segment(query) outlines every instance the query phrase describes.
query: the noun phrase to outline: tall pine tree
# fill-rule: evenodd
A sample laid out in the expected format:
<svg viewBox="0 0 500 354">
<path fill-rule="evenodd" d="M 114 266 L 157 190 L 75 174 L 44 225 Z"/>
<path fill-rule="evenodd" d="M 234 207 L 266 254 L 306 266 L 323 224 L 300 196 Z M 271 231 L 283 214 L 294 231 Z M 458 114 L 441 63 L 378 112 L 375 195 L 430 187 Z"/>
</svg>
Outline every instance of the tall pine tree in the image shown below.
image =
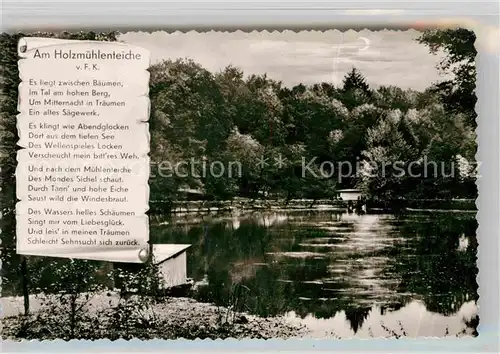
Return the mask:
<svg viewBox="0 0 500 354">
<path fill-rule="evenodd" d="M 343 82 L 343 91 L 346 92 L 352 91 L 358 89 L 362 90 L 363 92 L 367 94 L 370 92 L 370 88 L 366 81 L 365 77 L 354 67 L 353 67 L 351 71 L 344 77 Z"/>
<path fill-rule="evenodd" d="M 366 81 L 365 77 L 356 68 L 352 68 L 352 70 L 348 73 L 346 75 L 343 80 L 342 95 L 342 101 L 348 109 L 353 109 L 353 108 L 369 102 L 371 97 L 371 91 L 369 86 Z"/>
</svg>

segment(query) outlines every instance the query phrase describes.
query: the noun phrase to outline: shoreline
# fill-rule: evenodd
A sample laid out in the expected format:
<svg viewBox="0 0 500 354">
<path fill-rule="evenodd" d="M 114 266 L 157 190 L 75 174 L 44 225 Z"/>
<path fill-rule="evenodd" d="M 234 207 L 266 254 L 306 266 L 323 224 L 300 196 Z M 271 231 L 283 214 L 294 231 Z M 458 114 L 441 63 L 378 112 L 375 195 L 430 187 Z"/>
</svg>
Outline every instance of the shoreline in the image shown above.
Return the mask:
<svg viewBox="0 0 500 354">
<path fill-rule="evenodd" d="M 444 337 L 461 337 L 473 336 L 477 327 L 464 327 L 466 321 L 477 321 L 477 306 L 474 301 L 465 302 L 458 308 L 456 313 L 448 316 L 434 313 L 425 313 L 425 305 L 419 301 L 413 301 L 405 305 L 398 311 L 381 314 L 379 308 L 374 308 L 365 319 L 364 325 L 356 332 L 342 325 L 346 320 L 342 311 L 330 318 L 316 318 L 310 315 L 299 317 L 294 313 L 265 318 L 242 312 L 232 312 L 230 308 L 197 301 L 191 298 L 183 297 L 163 298 L 144 307 L 144 297 L 128 298 L 130 306 L 120 307 L 118 293 L 103 292 L 94 295 L 78 321 L 73 335 L 68 334 L 70 314 L 59 307 L 57 312 L 52 308 L 38 309 L 30 300 L 32 313 L 27 319 L 22 313 L 22 297 L 1 297 L 2 307 L 3 340 L 19 341 L 23 340 L 82 339 L 86 340 L 109 339 L 130 339 L 134 338 L 143 340 L 158 339 L 169 340 L 182 339 L 318 339 L 387 338 L 392 336 L 415 338 L 427 335 L 427 330 L 411 323 L 402 324 L 401 315 L 406 318 L 410 313 L 420 313 L 421 320 L 429 324 L 439 323 Z M 10 315 L 4 316 L 6 304 Z M 32 295 L 29 299 L 33 301 L 36 296 Z M 57 300 L 51 304 L 58 306 Z"/>
<path fill-rule="evenodd" d="M 181 201 L 177 200 L 170 205 L 170 209 L 162 211 L 161 204 L 167 205 L 167 202 L 161 201 L 150 201 L 151 207 L 150 216 L 166 214 L 177 215 L 192 214 L 215 213 L 231 213 L 241 211 L 245 212 L 256 211 L 338 211 L 342 212 L 348 210 L 348 202 L 343 200 L 327 199 L 320 199 L 316 200 L 308 199 L 295 199 L 287 201 L 284 199 L 259 199 L 237 198 L 233 200 L 219 201 L 191 200 Z M 477 212 L 477 208 L 475 203 L 476 199 L 453 199 L 449 200 L 439 199 L 425 200 L 427 199 L 420 199 L 418 200 L 409 200 L 386 202 L 380 202 L 366 201 L 366 212 L 370 213 L 392 213 L 400 211 L 407 212 L 431 211 L 452 212 Z"/>
<path fill-rule="evenodd" d="M 347 202 L 342 200 L 319 199 L 313 202 L 313 199 L 294 199 L 287 202 L 285 199 L 257 199 L 253 200 L 246 198 L 236 198 L 232 201 L 228 200 L 221 201 L 189 200 L 184 201 L 178 200 L 172 202 L 164 201 L 150 201 L 150 207 L 149 216 L 156 216 L 169 214 L 173 215 L 223 213 L 229 213 L 241 211 L 247 212 L 254 211 L 336 211 L 343 212 L 348 209 Z M 393 213 L 397 211 L 416 212 L 432 212 L 436 211 L 441 212 L 478 212 L 476 204 L 476 199 L 454 199 L 448 200 L 434 199 L 428 200 L 423 199 L 405 201 L 396 207 L 387 206 L 396 202 L 379 202 L 375 203 L 368 201 L 366 211 L 369 213 Z M 4 216 L 14 213 L 14 209 L 3 208 L 2 212 Z"/>
<path fill-rule="evenodd" d="M 146 297 L 131 296 L 127 298 L 126 302 L 120 301 L 119 294 L 114 292 L 103 292 L 93 295 L 83 310 L 86 318 L 79 322 L 77 339 L 124 338 L 159 339 L 234 338 L 238 339 L 249 338 L 263 339 L 278 338 L 284 339 L 305 337 L 308 332 L 306 326 L 291 322 L 282 316 L 278 316 L 265 318 L 242 312 L 234 312 L 230 308 L 199 302 L 189 297 L 170 297 L 144 304 Z M 50 296 L 39 294 L 30 296 L 30 316 L 24 327 L 23 297 L 1 297 L 2 311 L 0 317 L 3 324 L 2 338 L 11 340 L 32 339 L 40 338 L 40 333 L 44 333 L 43 340 L 65 338 L 64 332 L 69 326 L 69 313 L 61 308 L 57 312 L 49 306 L 58 304 L 58 299 L 50 300 Z M 118 329 L 112 319 L 118 314 L 122 316 L 125 310 L 131 321 L 135 321 L 131 328 Z M 39 323 L 36 320 L 45 315 L 58 318 L 57 325 L 52 325 L 49 331 L 44 320 Z M 126 303 L 129 307 L 119 307 Z M 136 319 L 134 309 L 139 315 Z"/>
</svg>

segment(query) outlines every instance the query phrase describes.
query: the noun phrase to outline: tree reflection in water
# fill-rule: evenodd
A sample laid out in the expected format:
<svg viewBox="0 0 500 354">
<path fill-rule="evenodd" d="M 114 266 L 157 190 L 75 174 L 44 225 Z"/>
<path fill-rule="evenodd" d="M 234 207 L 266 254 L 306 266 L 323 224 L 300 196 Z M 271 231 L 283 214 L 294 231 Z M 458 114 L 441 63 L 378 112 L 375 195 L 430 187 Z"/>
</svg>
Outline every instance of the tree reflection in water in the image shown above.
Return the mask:
<svg viewBox="0 0 500 354">
<path fill-rule="evenodd" d="M 462 213 L 387 215 L 351 215 L 332 212 L 313 212 L 296 211 L 283 213 L 264 213 L 197 220 L 174 218 L 168 225 L 152 226 L 152 241 L 160 243 L 189 243 L 193 245 L 188 255 L 188 276 L 204 284 L 197 287 L 192 296 L 199 300 L 224 305 L 238 305 L 236 309 L 264 316 L 273 316 L 291 313 L 298 318 L 330 319 L 342 312 L 349 323 L 352 333 L 358 333 L 369 316 L 386 316 L 412 306 L 416 301 L 425 305 L 426 314 L 456 315 L 464 304 L 477 301 L 476 235 L 477 222 L 472 214 Z M 470 327 L 474 333 L 477 320 L 468 318 L 462 320 L 463 328 Z M 436 332 L 444 332 L 446 328 L 435 328 Z M 464 248 L 464 237 L 468 242 Z"/>
</svg>

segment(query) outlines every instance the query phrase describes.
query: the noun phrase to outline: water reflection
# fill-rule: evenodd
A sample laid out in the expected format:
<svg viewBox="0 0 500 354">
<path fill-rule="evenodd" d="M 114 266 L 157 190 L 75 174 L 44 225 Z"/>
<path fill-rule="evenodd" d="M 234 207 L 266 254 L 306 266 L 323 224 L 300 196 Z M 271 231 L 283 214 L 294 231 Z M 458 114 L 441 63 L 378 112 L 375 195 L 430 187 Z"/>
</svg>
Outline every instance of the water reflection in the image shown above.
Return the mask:
<svg viewBox="0 0 500 354">
<path fill-rule="evenodd" d="M 188 256 L 188 275 L 197 282 L 193 296 L 199 300 L 225 305 L 238 305 L 238 309 L 264 316 L 284 315 L 291 320 L 300 320 L 319 330 L 314 334 L 328 333 L 340 336 L 378 336 L 398 330 L 407 335 L 452 335 L 463 333 L 474 314 L 462 315 L 464 306 L 471 311 L 477 297 L 476 239 L 475 232 L 477 225 L 475 218 L 467 214 L 407 215 L 357 215 L 326 211 L 290 211 L 191 218 L 187 216 L 170 219 L 166 225 L 163 220 L 152 226 L 152 238 L 159 243 L 189 243 L 193 245 Z M 416 323 L 421 323 L 421 329 L 415 329 Z"/>
<path fill-rule="evenodd" d="M 476 317 L 478 310 L 476 304 L 472 301 L 463 304 L 455 315 L 446 316 L 428 311 L 423 303 L 419 301 L 412 301 L 397 311 L 386 311 L 383 307 L 377 306 L 370 308 L 349 309 L 344 311 L 340 311 L 330 318 L 317 318 L 312 315 L 308 315 L 303 319 L 292 311 L 284 316 L 293 323 L 293 322 L 306 324 L 310 331 L 309 335 L 314 338 L 328 338 L 334 336 L 342 338 L 348 338 L 352 337 L 363 338 L 404 336 L 411 337 L 436 337 L 470 335 L 474 335 L 475 329 L 466 324 Z"/>
</svg>

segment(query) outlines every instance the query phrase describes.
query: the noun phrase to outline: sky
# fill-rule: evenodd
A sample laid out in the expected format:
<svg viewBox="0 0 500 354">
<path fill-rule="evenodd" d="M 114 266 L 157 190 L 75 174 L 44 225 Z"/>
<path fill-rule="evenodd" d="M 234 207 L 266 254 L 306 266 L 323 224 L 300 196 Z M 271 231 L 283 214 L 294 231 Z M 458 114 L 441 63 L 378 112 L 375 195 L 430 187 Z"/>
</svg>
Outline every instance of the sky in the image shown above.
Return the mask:
<svg viewBox="0 0 500 354">
<path fill-rule="evenodd" d="M 445 79 L 439 73 L 436 66 L 442 58 L 442 53 L 435 55 L 430 54 L 426 46 L 415 41 L 419 34 L 416 30 L 398 31 L 352 31 L 342 32 L 335 30 L 328 31 L 302 31 L 297 33 L 292 31 L 272 32 L 210 32 L 200 33 L 192 31 L 187 33 L 177 32 L 170 34 L 166 32 L 130 32 L 120 35 L 119 40 L 129 44 L 140 46 L 151 51 L 153 64 L 166 59 L 190 58 L 212 72 L 217 72 L 229 65 L 241 68 L 246 75 L 267 73 L 268 77 L 284 82 L 283 84 L 290 87 L 299 83 L 308 84 L 327 82 L 339 85 L 344 75 L 354 67 L 363 73 L 371 87 L 391 85 L 418 90 L 423 90 L 433 83 Z"/>
</svg>

